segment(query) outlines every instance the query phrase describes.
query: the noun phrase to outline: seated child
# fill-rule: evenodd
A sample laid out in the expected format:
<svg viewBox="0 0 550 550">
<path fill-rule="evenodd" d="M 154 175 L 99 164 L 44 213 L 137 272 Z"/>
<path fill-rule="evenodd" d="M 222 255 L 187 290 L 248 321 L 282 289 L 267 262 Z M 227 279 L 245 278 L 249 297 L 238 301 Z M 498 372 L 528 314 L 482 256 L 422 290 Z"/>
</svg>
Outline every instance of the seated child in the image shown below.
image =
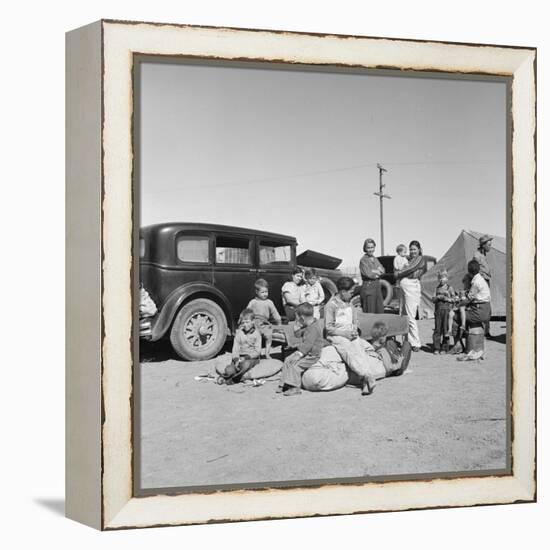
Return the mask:
<svg viewBox="0 0 550 550">
<path fill-rule="evenodd" d="M 368 359 L 367 348 L 372 347 L 366 341 L 359 337 L 356 308 L 351 304 L 352 290 L 355 283 L 350 277 L 341 277 L 336 283 L 338 291 L 325 306 L 325 322 L 327 338 L 335 347 L 348 367 L 361 381 L 363 395 L 369 395 L 374 390 L 375 382 L 373 362 Z"/>
<path fill-rule="evenodd" d="M 300 303 L 308 303 L 314 306 L 314 316 L 316 319 L 320 319 L 320 307 L 323 303 L 325 298 L 324 292 L 316 272 L 313 268 L 307 268 L 304 273 L 304 283 L 301 287 Z"/>
<path fill-rule="evenodd" d="M 441 351 L 443 341 L 443 353 L 449 352 L 449 333 L 450 315 L 453 306 L 456 300 L 456 293 L 448 281 L 448 274 L 446 270 L 442 270 L 438 272 L 438 284 L 435 295 L 432 299 L 435 304 L 435 327 L 433 337 L 434 353 L 438 355 Z"/>
<path fill-rule="evenodd" d="M 240 377 L 246 372 L 259 363 L 261 347 L 261 335 L 254 323 L 254 312 L 247 308 L 241 313 L 237 330 L 234 339 L 232 351 L 232 362 L 225 370 L 226 377 L 232 377 L 232 383 L 240 381 Z"/>
<path fill-rule="evenodd" d="M 297 322 L 303 329 L 297 349 L 294 353 L 287 357 L 282 368 L 281 376 L 277 393 L 282 393 L 286 396 L 297 395 L 301 393 L 301 382 L 302 374 L 316 363 L 320 357 L 322 349 L 326 343 L 323 337 L 323 328 L 320 322 L 314 317 L 313 305 L 306 303 L 302 303 L 296 309 L 296 318 Z"/>
<path fill-rule="evenodd" d="M 254 321 L 256 326 L 265 340 L 265 352 L 266 358 L 271 358 L 270 354 L 273 335 L 273 331 L 271 322 L 276 325 L 281 325 L 281 317 L 274 304 L 268 297 L 269 293 L 269 286 L 266 280 L 262 279 L 255 280 L 255 291 L 256 297 L 249 302 L 247 308 L 252 310 L 254 314 Z"/>
<path fill-rule="evenodd" d="M 282 301 L 287 321 L 291 322 L 295 320 L 295 313 L 296 309 L 300 303 L 301 291 L 300 287 L 303 281 L 303 269 L 297 266 L 292 272 L 292 280 L 284 283 L 281 290 Z"/>
</svg>

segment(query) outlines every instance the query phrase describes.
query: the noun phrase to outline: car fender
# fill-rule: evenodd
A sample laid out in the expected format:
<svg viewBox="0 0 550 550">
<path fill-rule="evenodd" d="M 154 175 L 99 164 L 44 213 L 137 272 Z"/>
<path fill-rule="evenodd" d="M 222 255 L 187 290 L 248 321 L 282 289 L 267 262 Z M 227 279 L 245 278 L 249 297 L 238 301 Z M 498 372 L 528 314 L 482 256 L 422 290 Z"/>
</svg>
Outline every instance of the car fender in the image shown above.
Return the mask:
<svg viewBox="0 0 550 550">
<path fill-rule="evenodd" d="M 325 301 L 328 301 L 329 298 L 335 295 L 338 291 L 336 285 L 332 280 L 327 277 L 321 277 L 320 279 L 320 283 L 325 293 Z"/>
<path fill-rule="evenodd" d="M 166 334 L 182 304 L 190 298 L 194 296 L 205 298 L 211 298 L 222 307 L 227 319 L 229 329 L 233 332 L 235 327 L 232 311 L 229 301 L 223 293 L 211 284 L 199 282 L 185 284 L 177 288 L 170 294 L 161 307 L 155 323 L 152 329 L 152 341 L 158 340 Z"/>
</svg>

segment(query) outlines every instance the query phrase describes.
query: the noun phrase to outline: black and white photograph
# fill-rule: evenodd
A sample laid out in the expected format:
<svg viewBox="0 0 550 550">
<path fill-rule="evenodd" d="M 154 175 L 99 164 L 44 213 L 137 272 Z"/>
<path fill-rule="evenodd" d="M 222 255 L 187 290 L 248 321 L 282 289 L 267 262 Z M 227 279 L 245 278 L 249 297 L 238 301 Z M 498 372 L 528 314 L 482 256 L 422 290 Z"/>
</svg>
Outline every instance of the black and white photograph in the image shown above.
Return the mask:
<svg viewBox="0 0 550 550">
<path fill-rule="evenodd" d="M 504 77 L 348 69 L 138 56 L 134 68 L 133 148 L 135 248 L 139 255 L 134 299 L 139 325 L 135 371 L 134 440 L 135 492 L 139 495 L 206 489 L 315 486 L 336 483 L 502 475 L 511 472 L 509 315 L 510 311 L 510 80 Z"/>
</svg>

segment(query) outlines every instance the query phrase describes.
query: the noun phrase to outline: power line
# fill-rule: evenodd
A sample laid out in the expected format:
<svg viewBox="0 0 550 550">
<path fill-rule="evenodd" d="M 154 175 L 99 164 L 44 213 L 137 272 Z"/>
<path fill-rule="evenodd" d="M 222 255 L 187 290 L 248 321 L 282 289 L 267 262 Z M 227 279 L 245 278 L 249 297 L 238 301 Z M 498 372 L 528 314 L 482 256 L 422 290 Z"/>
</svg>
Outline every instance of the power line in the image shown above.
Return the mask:
<svg viewBox="0 0 550 550">
<path fill-rule="evenodd" d="M 376 163 L 364 164 L 330 169 L 319 171 L 304 172 L 282 176 L 275 176 L 267 178 L 262 178 L 250 180 L 246 180 L 234 182 L 218 183 L 196 186 L 198 188 L 204 188 L 232 186 L 249 185 L 259 183 L 278 181 L 312 176 L 338 172 L 351 171 L 362 168 L 376 166 Z"/>
<path fill-rule="evenodd" d="M 384 164 L 391 166 L 397 166 L 420 165 L 446 165 L 469 164 L 475 165 L 482 164 L 497 164 L 501 162 L 496 160 L 458 160 L 456 161 L 430 161 L 408 162 L 385 162 Z"/>
<path fill-rule="evenodd" d="M 364 168 L 378 166 L 378 163 L 367 163 L 345 167 L 341 167 L 318 171 L 312 171 L 271 177 L 221 183 L 191 186 L 198 189 L 224 187 L 233 187 L 251 185 L 259 183 L 265 183 L 303 178 L 307 177 L 332 173 L 351 171 Z M 458 161 L 430 161 L 408 162 L 383 162 L 388 166 L 403 166 L 426 165 L 449 165 L 468 164 L 472 165 L 483 164 L 495 164 L 501 161 L 491 160 L 462 160 Z"/>
</svg>

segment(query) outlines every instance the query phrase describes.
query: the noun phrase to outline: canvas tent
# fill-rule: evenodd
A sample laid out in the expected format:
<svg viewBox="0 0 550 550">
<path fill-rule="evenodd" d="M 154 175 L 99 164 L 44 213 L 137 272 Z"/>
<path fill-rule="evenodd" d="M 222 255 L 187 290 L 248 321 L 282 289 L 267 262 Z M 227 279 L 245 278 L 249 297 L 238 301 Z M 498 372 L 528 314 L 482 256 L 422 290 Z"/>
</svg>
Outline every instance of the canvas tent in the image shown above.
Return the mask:
<svg viewBox="0 0 550 550">
<path fill-rule="evenodd" d="M 467 230 L 463 230 L 450 248 L 439 260 L 423 277 L 421 282 L 422 288 L 422 294 L 419 314 L 421 318 L 433 317 L 434 305 L 431 299 L 434 295 L 438 281 L 437 272 L 445 268 L 449 275 L 449 282 L 457 291 L 463 288 L 462 280 L 467 271 L 467 264 L 472 258 L 479 245 L 479 238 L 483 233 Z M 506 283 L 507 279 L 506 272 L 506 242 L 504 238 L 494 236 L 491 250 L 488 256 L 489 265 L 492 273 L 491 284 L 491 304 L 493 316 L 506 316 Z"/>
</svg>

